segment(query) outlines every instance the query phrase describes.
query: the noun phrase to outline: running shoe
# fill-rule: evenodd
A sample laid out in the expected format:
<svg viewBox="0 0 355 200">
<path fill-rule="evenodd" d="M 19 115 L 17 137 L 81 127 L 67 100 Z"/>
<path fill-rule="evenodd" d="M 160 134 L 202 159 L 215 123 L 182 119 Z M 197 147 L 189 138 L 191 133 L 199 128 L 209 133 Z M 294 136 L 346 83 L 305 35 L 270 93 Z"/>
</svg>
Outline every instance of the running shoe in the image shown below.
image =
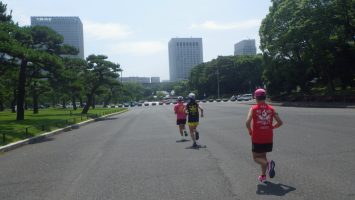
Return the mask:
<svg viewBox="0 0 355 200">
<path fill-rule="evenodd" d="M 265 182 L 267 178 L 266 179 L 266 175 L 260 175 L 258 178 L 259 181 L 261 182 Z"/>
<path fill-rule="evenodd" d="M 272 159 L 269 163 L 268 161 L 268 168 L 267 166 L 269 176 L 270 178 L 274 178 L 275 176 L 275 163 Z"/>
<path fill-rule="evenodd" d="M 185 137 L 189 136 L 188 135 L 187 131 L 185 129 L 184 132 Z"/>
<path fill-rule="evenodd" d="M 199 132 L 196 131 L 195 134 L 196 140 L 199 140 Z"/>
<path fill-rule="evenodd" d="M 198 146 L 196 142 L 194 142 L 192 146 L 192 148 L 198 148 Z"/>
</svg>

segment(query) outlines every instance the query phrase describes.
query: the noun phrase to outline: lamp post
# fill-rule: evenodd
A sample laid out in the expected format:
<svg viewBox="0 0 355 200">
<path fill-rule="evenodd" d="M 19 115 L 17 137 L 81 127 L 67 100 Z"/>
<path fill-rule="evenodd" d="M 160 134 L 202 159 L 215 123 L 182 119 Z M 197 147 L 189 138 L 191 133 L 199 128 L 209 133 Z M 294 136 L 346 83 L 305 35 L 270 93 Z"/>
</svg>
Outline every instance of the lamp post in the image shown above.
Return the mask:
<svg viewBox="0 0 355 200">
<path fill-rule="evenodd" d="M 217 64 L 217 95 L 219 100 L 220 96 L 220 92 L 219 79 L 219 68 Z"/>
</svg>

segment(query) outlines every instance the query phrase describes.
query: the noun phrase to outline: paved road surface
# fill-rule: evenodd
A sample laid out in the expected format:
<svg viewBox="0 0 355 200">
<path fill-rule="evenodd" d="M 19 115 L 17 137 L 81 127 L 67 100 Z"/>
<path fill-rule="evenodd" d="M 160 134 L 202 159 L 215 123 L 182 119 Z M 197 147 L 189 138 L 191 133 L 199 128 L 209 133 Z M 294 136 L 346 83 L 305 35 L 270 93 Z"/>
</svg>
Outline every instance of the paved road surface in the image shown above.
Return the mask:
<svg viewBox="0 0 355 200">
<path fill-rule="evenodd" d="M 355 199 L 355 188 L 354 184 L 355 172 L 355 111 L 351 109 L 333 109 L 276 107 L 286 125 L 275 131 L 275 139 L 274 152 L 269 156 L 276 160 L 276 177 L 267 184 L 258 183 L 256 179 L 260 169 L 251 159 L 250 141 L 244 125 L 245 118 L 249 106 L 231 102 L 201 104 L 205 109 L 205 115 L 199 128 L 201 137 L 200 142 L 208 147 L 197 150 L 188 148 L 192 143 L 177 143 L 178 135 L 172 110 L 172 105 L 134 108 L 129 112 L 62 134 L 43 142 L 26 146 L 0 155 L 0 200 L 17 199 L 21 200 L 48 199 L 59 200 L 83 199 L 87 200 L 96 199 L 153 199 L 189 199 L 193 200 L 204 199 L 226 199 L 323 199 Z"/>
</svg>

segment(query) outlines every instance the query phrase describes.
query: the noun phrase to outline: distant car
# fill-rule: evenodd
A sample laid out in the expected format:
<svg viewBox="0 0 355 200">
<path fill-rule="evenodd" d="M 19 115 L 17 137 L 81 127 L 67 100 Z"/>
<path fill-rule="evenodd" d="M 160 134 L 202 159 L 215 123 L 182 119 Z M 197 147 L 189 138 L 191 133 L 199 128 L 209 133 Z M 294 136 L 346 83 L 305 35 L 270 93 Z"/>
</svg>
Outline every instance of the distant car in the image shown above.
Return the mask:
<svg viewBox="0 0 355 200">
<path fill-rule="evenodd" d="M 142 105 L 143 104 L 139 102 L 138 104 L 137 102 L 137 106 L 141 107 Z"/>
<path fill-rule="evenodd" d="M 216 99 L 217 102 L 221 102 L 221 99 Z"/>
<path fill-rule="evenodd" d="M 175 100 L 171 103 L 176 104 L 177 104 L 177 101 Z"/>
<path fill-rule="evenodd" d="M 125 107 L 129 107 L 130 104 L 128 103 L 124 103 L 123 106 Z"/>
<path fill-rule="evenodd" d="M 144 106 L 149 106 L 149 104 L 150 103 L 146 102 L 145 101 Z"/>
<path fill-rule="evenodd" d="M 209 101 L 210 102 L 214 102 L 214 99 L 210 98 Z"/>
<path fill-rule="evenodd" d="M 238 99 L 238 101 L 249 101 L 253 99 L 253 98 L 252 94 L 243 94 L 245 95 L 241 95 Z"/>
<path fill-rule="evenodd" d="M 229 99 L 225 98 L 221 100 L 224 102 L 227 102 L 228 100 Z"/>
<path fill-rule="evenodd" d="M 169 105 L 172 103 L 169 101 L 164 104 Z"/>
<path fill-rule="evenodd" d="M 123 107 L 123 104 L 118 104 L 118 107 Z"/>
<path fill-rule="evenodd" d="M 202 100 L 201 101 L 201 102 L 206 103 L 206 100 L 204 99 Z"/>
<path fill-rule="evenodd" d="M 154 102 L 153 101 L 152 106 L 156 106 L 157 104 L 158 103 Z"/>
<path fill-rule="evenodd" d="M 159 102 L 159 105 L 163 105 L 164 103 L 163 102 Z"/>
</svg>

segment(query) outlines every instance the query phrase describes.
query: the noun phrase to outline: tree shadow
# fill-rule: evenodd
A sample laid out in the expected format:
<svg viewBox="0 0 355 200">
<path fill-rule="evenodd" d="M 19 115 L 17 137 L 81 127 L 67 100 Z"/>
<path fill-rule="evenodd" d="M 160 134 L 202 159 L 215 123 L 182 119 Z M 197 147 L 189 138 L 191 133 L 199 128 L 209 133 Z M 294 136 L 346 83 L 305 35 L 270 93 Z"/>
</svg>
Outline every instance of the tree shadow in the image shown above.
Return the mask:
<svg viewBox="0 0 355 200">
<path fill-rule="evenodd" d="M 31 141 L 29 141 L 29 144 L 36 144 L 45 142 L 49 142 L 54 140 L 54 138 L 50 137 L 39 137 L 37 138 L 31 139 Z"/>
<path fill-rule="evenodd" d="M 286 195 L 286 194 L 295 190 L 296 190 L 296 188 L 286 185 L 279 183 L 277 184 L 267 181 L 263 184 L 261 184 L 257 185 L 257 189 L 256 194 L 263 195 L 267 195 L 282 196 Z"/>
</svg>

